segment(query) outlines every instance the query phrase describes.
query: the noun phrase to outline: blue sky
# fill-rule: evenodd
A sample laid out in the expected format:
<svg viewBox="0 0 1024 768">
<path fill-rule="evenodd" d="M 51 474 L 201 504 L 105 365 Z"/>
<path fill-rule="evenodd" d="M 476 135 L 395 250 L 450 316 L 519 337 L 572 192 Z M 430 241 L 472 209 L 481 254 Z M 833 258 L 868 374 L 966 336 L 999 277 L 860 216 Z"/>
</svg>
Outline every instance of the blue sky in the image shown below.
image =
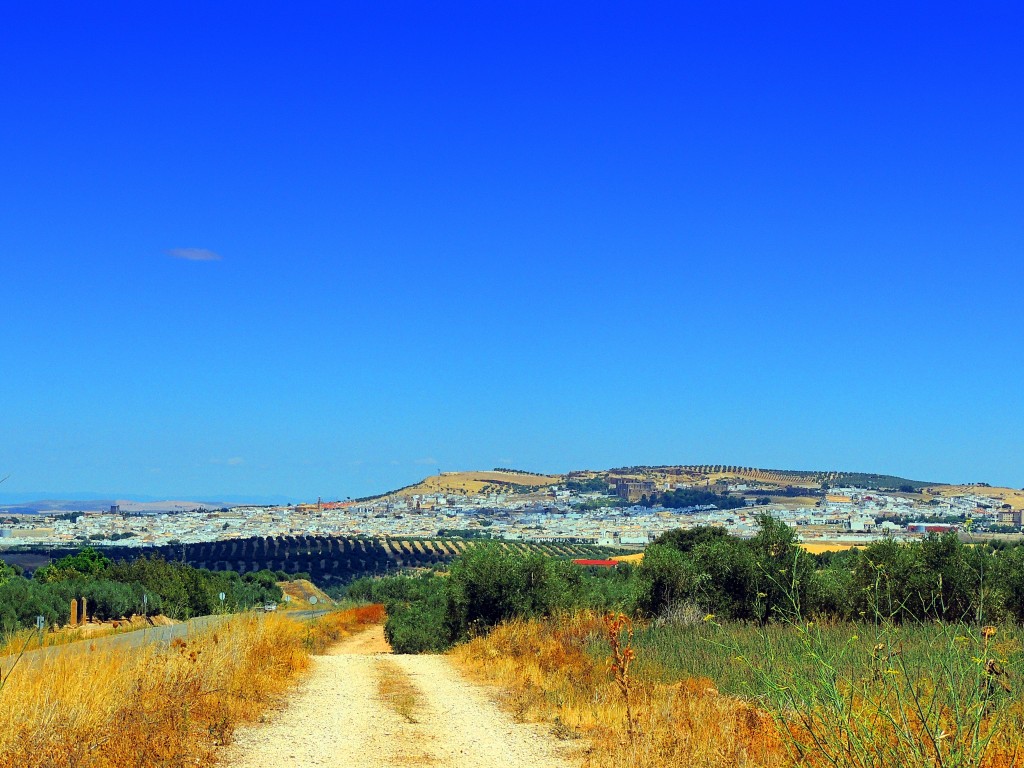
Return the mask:
<svg viewBox="0 0 1024 768">
<path fill-rule="evenodd" d="M 209 3 L 160 8 L 34 4 L 6 8 L 0 30 L 0 361 L 0 498 L 39 492 L 219 498 L 354 497 L 406 484 L 434 470 L 514 466 L 537 471 L 688 462 L 889 472 L 921 479 L 1024 485 L 1024 99 L 1024 12 L 1019 4 L 586 4 L 306 4 L 297 8 Z"/>
</svg>

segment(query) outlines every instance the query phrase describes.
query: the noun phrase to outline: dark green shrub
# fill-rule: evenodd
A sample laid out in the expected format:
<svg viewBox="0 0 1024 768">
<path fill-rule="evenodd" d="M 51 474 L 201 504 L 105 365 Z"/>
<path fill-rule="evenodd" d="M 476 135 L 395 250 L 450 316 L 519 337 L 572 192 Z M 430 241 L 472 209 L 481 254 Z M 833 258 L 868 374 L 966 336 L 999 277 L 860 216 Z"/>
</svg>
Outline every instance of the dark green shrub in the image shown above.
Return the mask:
<svg viewBox="0 0 1024 768">
<path fill-rule="evenodd" d="M 445 624 L 451 637 L 457 641 L 482 632 L 509 618 L 548 615 L 560 608 L 567 608 L 577 604 L 581 595 L 582 571 L 569 562 L 550 559 L 539 554 L 524 554 L 506 549 L 499 544 L 484 544 L 475 547 L 453 563 L 446 584 Z"/>
<path fill-rule="evenodd" d="M 47 625 L 68 623 L 70 600 L 65 601 L 59 590 L 43 584 L 39 584 L 23 578 L 14 578 L 0 585 L 0 627 L 4 631 L 12 631 L 26 627 L 34 627 L 37 615 L 42 615 Z"/>
<path fill-rule="evenodd" d="M 451 638 L 445 626 L 445 611 L 442 596 L 439 592 L 433 599 L 426 599 L 415 602 L 394 604 L 389 612 L 385 628 L 385 635 L 395 653 L 411 653 L 440 652 L 451 646 Z"/>
</svg>

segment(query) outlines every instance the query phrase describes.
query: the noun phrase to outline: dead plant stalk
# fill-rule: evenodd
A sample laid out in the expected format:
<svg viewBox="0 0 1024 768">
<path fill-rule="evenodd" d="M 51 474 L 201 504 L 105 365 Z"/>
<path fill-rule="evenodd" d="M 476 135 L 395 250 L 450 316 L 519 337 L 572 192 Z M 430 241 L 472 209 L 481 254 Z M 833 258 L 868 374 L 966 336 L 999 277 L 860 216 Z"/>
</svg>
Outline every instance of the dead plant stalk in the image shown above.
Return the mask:
<svg viewBox="0 0 1024 768">
<path fill-rule="evenodd" d="M 630 667 L 635 658 L 635 652 L 632 646 L 633 628 L 631 619 L 623 614 L 608 613 L 604 618 L 611 654 L 609 661 L 616 685 L 623 699 L 625 709 L 627 738 L 631 746 L 635 743 L 634 720 L 631 700 L 630 679 Z"/>
</svg>

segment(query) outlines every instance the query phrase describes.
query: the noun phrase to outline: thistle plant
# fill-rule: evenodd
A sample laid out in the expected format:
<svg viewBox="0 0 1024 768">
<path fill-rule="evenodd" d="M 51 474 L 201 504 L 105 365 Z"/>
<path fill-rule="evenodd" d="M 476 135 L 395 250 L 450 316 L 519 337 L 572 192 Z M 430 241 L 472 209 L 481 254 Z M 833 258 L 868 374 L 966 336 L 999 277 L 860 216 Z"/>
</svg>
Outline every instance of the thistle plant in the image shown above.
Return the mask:
<svg viewBox="0 0 1024 768">
<path fill-rule="evenodd" d="M 617 614 L 610 612 L 603 618 L 611 653 L 609 664 L 616 684 L 625 705 L 627 738 L 632 746 L 635 736 L 634 719 L 632 709 L 630 667 L 635 658 L 635 652 L 632 646 L 633 634 L 633 625 L 631 619 L 622 613 Z"/>
</svg>

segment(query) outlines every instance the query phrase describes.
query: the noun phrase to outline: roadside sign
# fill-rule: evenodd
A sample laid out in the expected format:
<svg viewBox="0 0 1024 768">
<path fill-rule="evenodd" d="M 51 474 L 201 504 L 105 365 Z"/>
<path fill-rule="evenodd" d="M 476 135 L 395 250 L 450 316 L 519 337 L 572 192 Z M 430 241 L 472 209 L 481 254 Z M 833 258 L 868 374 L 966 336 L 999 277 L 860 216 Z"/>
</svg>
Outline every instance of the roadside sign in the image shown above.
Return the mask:
<svg viewBox="0 0 1024 768">
<path fill-rule="evenodd" d="M 226 596 L 227 595 L 223 592 L 220 592 L 219 594 L 219 598 L 222 603 L 225 600 Z"/>
<path fill-rule="evenodd" d="M 36 628 L 40 630 L 44 629 L 45 623 L 45 617 L 42 615 L 37 615 L 36 620 Z"/>
<path fill-rule="evenodd" d="M 311 605 L 313 605 L 317 604 L 318 600 L 317 596 L 313 595 L 315 596 L 310 597 L 309 601 Z"/>
<path fill-rule="evenodd" d="M 284 600 L 286 603 L 290 603 L 292 598 L 291 597 L 290 595 L 285 594 L 284 596 Z"/>
</svg>

